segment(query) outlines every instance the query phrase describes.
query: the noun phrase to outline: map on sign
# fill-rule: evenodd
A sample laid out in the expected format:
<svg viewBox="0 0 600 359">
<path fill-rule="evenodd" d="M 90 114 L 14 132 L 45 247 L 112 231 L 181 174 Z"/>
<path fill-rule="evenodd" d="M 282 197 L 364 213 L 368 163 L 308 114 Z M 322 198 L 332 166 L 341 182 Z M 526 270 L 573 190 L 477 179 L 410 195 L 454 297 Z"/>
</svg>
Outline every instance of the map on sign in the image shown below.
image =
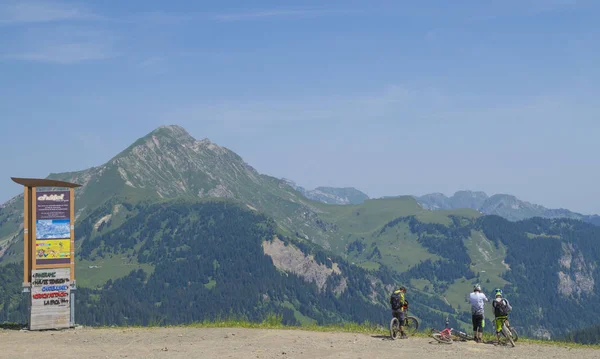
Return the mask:
<svg viewBox="0 0 600 359">
<path fill-rule="evenodd" d="M 70 220 L 36 220 L 36 239 L 61 239 L 70 238 Z"/>
</svg>

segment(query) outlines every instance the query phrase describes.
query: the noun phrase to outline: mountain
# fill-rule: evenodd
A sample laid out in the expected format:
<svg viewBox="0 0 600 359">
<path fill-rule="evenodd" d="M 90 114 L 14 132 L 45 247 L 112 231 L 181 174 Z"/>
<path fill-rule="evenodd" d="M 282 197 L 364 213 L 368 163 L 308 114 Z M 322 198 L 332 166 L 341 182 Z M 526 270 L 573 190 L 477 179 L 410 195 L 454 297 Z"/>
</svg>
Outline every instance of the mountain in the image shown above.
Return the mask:
<svg viewBox="0 0 600 359">
<path fill-rule="evenodd" d="M 467 329 L 471 318 L 465 297 L 478 282 L 489 295 L 495 287 L 503 287 L 515 310 L 511 317 L 520 333 L 538 337 L 564 336 L 568 331 L 589 327 L 600 320 L 600 311 L 594 310 L 600 302 L 600 248 L 600 227 L 567 218 L 548 219 L 534 218 L 515 222 L 471 208 L 443 209 L 441 200 L 437 210 L 426 209 L 412 196 L 363 200 L 360 204 L 334 205 L 308 199 L 288 182 L 258 173 L 237 154 L 206 139 L 198 141 L 178 126 L 164 126 L 144 136 L 103 165 L 82 171 L 50 175 L 54 178 L 84 184 L 76 190 L 76 270 L 78 278 L 78 319 L 90 325 L 169 323 L 173 324 L 229 316 L 260 320 L 272 312 L 282 315 L 287 323 L 324 323 L 367 320 L 387 326 L 390 314 L 386 301 L 389 291 L 398 284 L 408 285 L 412 312 L 422 319 L 423 326 L 438 327 L 447 314 L 453 327 Z M 0 208 L 0 267 L 0 320 L 19 321 L 25 317 L 20 290 L 22 270 L 22 197 L 17 196 Z M 493 198 L 466 192 L 456 196 L 462 207 L 483 208 Z M 487 327 L 493 313 L 486 308 Z"/>
<path fill-rule="evenodd" d="M 380 200 L 369 200 L 359 205 L 333 206 L 306 198 L 286 181 L 260 174 L 235 153 L 206 139 L 196 140 L 179 126 L 162 126 L 136 141 L 130 146 L 103 165 L 77 172 L 51 174 L 48 178 L 78 183 L 83 186 L 76 190 L 76 218 L 80 222 L 94 217 L 93 230 L 80 230 L 78 236 L 82 240 L 93 237 L 101 224 L 110 222 L 109 229 L 122 224 L 126 220 L 127 211 L 122 209 L 124 203 L 152 203 L 181 198 L 195 200 L 208 199 L 231 199 L 244 204 L 247 208 L 265 213 L 275 219 L 279 230 L 285 235 L 296 236 L 342 254 L 348 240 L 359 239 L 362 233 L 373 231 L 378 223 L 392 220 L 399 214 L 418 214 L 434 217 L 441 221 L 447 221 L 445 215 L 430 214 L 425 211 L 410 197 Z M 10 247 L 20 238 L 22 205 L 22 197 L 17 197 L 7 203 L 0 213 L 0 220 L 5 222 L 0 229 L 5 236 L 0 246 L 7 249 L 4 260 L 18 260 L 20 255 L 18 247 Z"/>
<path fill-rule="evenodd" d="M 537 217 L 548 218 L 568 218 L 581 220 L 585 222 L 600 225 L 600 216 L 596 215 L 585 215 L 564 209 L 549 209 L 539 205 L 520 200 L 514 196 L 506 194 L 496 194 L 489 197 L 485 192 L 477 191 L 458 191 L 453 196 L 448 197 L 441 193 L 434 193 L 421 196 L 415 196 L 420 205 L 427 209 L 434 210 L 444 210 L 464 208 L 470 208 L 489 215 L 498 215 L 512 221 L 517 221 L 529 218 Z"/>
<path fill-rule="evenodd" d="M 350 204 L 360 204 L 369 199 L 369 196 L 357 189 L 352 187 L 336 188 L 338 187 L 318 187 L 313 190 L 308 190 L 298 185 L 290 179 L 282 179 L 288 184 L 297 191 L 307 198 L 316 201 L 329 204 L 345 205 Z"/>
<path fill-rule="evenodd" d="M 390 275 L 377 275 L 379 269 L 385 273 L 386 267 L 373 262 L 379 268 L 367 275 L 352 271 L 366 270 L 346 263 L 343 251 L 346 240 L 361 232 L 373 219 L 390 220 L 398 213 L 414 213 L 421 209 L 412 198 L 403 198 L 366 205 L 362 208 L 347 206 L 330 206 L 307 199 L 284 181 L 258 173 L 236 154 L 205 139 L 198 142 L 179 126 L 163 126 L 141 138 L 103 165 L 77 172 L 51 174 L 49 178 L 79 183 L 83 186 L 76 189 L 76 234 L 78 283 L 84 294 L 88 290 L 110 292 L 115 283 L 132 280 L 146 282 L 157 275 L 165 275 L 164 270 L 171 270 L 171 257 L 148 259 L 148 253 L 138 250 L 146 247 L 147 243 L 158 241 L 160 252 L 172 245 L 182 252 L 194 246 L 187 242 L 199 228 L 191 226 L 198 213 L 182 216 L 176 223 L 182 223 L 182 228 L 174 228 L 171 221 L 186 210 L 186 206 L 174 206 L 155 216 L 159 204 L 171 205 L 173 201 L 189 201 L 191 206 L 201 203 L 196 212 L 213 202 L 236 202 L 246 211 L 266 214 L 273 219 L 268 225 L 287 246 L 289 237 L 299 241 L 296 246 L 305 250 L 315 243 L 325 247 L 318 252 L 321 259 L 337 254 L 343 254 L 335 264 L 340 268 L 348 265 L 352 277 L 361 282 L 359 291 L 350 285 L 354 279 L 341 278 L 353 293 L 359 293 L 366 306 L 379 305 L 377 310 L 388 313 L 382 305 L 382 297 L 375 301 L 374 283 L 381 282 L 380 277 L 390 279 Z M 22 260 L 22 215 L 22 197 L 18 196 L 3 206 L 0 213 L 1 231 L 7 234 L 2 244 L 1 264 L 9 266 Z M 311 259 L 283 259 L 283 267 L 275 267 L 286 274 L 295 273 L 308 282 L 320 282 L 330 269 L 311 264 Z M 303 306 L 314 300 L 303 296 L 304 300 L 281 304 L 296 311 L 298 320 L 338 320 L 344 316 L 339 309 L 342 305 L 336 303 L 334 312 L 313 312 Z M 79 316 L 90 319 L 88 323 L 107 323 L 118 319 L 91 314 L 88 309 Z M 226 253 L 234 254 L 231 248 L 239 245 L 234 240 L 223 244 Z M 164 232 L 166 227 L 177 233 L 176 238 L 167 240 Z M 380 321 L 380 316 L 357 314 L 352 319 L 366 318 Z M 235 312 L 255 318 L 266 312 Z M 267 282 L 274 277 L 270 274 L 254 278 L 261 282 Z M 187 275 L 197 276 L 199 268 L 188 268 Z M 240 258 L 220 258 L 238 265 Z M 431 298 L 424 302 L 439 302 L 436 306 L 444 305 L 440 299 Z M 352 300 L 357 307 L 352 311 L 359 314 L 361 305 Z M 227 212 L 229 216 L 242 217 L 238 212 Z M 132 303 L 111 304 L 130 308 Z M 223 235 L 225 227 L 213 230 Z M 146 304 L 140 302 L 134 307 L 141 308 Z M 220 290 L 220 283 L 229 283 L 223 280 L 215 285 Z M 151 318 L 145 311 L 140 317 Z M 243 232 L 233 237 L 244 238 Z M 257 262 L 249 267 L 265 265 Z M 89 298 L 98 298 L 94 291 Z M 428 317 L 424 308 L 421 315 Z M 93 307 L 90 303 L 85 303 L 87 308 Z M 267 253 L 269 246 L 261 250 Z M 360 220 L 354 218 L 362 213 Z M 18 313 L 16 306 L 12 312 Z"/>
<path fill-rule="evenodd" d="M 276 213 L 282 217 L 290 216 L 308 202 L 297 192 L 280 180 L 260 174 L 253 168 L 244 162 L 237 154 L 206 139 L 199 141 L 195 139 L 179 126 L 162 126 L 136 141 L 130 146 L 103 165 L 82 171 L 50 174 L 48 178 L 78 183 L 83 186 L 76 191 L 76 216 L 78 220 L 85 218 L 102 206 L 113 201 L 117 207 L 120 202 L 149 202 L 180 198 L 200 199 L 205 198 L 226 198 L 235 199 L 245 203 L 249 208 Z M 0 245 L 9 245 L 22 227 L 19 217 L 22 210 L 22 196 L 18 196 L 4 205 L 0 213 Z M 110 216 L 119 209 L 115 207 L 104 214 Z"/>
</svg>

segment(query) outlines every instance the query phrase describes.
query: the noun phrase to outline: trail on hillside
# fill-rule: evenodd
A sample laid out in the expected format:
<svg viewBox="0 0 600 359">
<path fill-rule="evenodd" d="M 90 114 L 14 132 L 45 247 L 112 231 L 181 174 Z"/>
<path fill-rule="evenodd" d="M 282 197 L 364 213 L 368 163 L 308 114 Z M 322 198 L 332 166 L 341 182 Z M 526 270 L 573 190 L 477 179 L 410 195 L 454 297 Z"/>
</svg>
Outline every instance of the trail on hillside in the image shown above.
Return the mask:
<svg viewBox="0 0 600 359">
<path fill-rule="evenodd" d="M 600 357 L 600 350 L 590 349 L 574 349 L 556 345 L 543 345 L 518 343 L 516 348 L 498 347 L 491 344 L 476 344 L 472 342 L 457 342 L 450 345 L 440 344 L 426 338 L 412 338 L 394 341 L 384 336 L 362 334 L 315 332 L 296 330 L 281 330 L 226 328 L 173 328 L 97 329 L 86 328 L 60 331 L 29 332 L 25 331 L 0 330 L 1 358 L 34 358 L 38 357 L 73 358 L 265 358 L 398 358 L 424 359 L 439 358 L 452 359 L 479 358 L 573 358 L 588 359 Z"/>
</svg>

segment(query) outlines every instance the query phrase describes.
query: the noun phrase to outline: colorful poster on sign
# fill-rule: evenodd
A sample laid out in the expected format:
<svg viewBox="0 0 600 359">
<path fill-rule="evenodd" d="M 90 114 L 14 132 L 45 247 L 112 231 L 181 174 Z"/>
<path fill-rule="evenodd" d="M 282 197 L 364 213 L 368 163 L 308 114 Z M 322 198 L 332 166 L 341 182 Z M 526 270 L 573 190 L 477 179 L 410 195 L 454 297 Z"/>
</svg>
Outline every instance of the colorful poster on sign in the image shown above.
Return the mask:
<svg viewBox="0 0 600 359">
<path fill-rule="evenodd" d="M 51 264 L 47 260 L 58 259 L 66 259 L 66 261 L 61 261 L 59 262 L 53 261 L 53 263 L 70 263 L 70 254 L 71 250 L 70 245 L 70 239 L 58 239 L 56 240 L 36 240 L 36 260 L 45 260 L 44 263 Z"/>
<path fill-rule="evenodd" d="M 36 257 L 36 264 L 70 264 L 70 240 L 71 236 L 70 207 L 70 191 L 48 191 L 46 192 L 37 192 L 36 201 L 36 239 L 35 243 Z"/>
</svg>

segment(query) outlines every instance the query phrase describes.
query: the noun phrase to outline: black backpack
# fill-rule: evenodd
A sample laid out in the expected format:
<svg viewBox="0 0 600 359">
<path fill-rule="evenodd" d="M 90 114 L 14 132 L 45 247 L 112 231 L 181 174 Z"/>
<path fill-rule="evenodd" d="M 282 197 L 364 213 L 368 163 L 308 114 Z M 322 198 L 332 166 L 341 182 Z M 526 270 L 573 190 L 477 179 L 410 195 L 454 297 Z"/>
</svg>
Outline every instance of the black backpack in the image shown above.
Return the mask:
<svg viewBox="0 0 600 359">
<path fill-rule="evenodd" d="M 494 305 L 495 313 L 494 311 L 495 316 L 504 316 L 508 315 L 508 308 L 506 300 L 503 298 L 499 301 L 501 302 L 494 301 Z"/>
<path fill-rule="evenodd" d="M 392 310 L 400 310 L 404 303 L 401 302 L 401 300 L 400 293 L 393 293 L 390 299 L 390 305 L 391 303 Z"/>
</svg>

